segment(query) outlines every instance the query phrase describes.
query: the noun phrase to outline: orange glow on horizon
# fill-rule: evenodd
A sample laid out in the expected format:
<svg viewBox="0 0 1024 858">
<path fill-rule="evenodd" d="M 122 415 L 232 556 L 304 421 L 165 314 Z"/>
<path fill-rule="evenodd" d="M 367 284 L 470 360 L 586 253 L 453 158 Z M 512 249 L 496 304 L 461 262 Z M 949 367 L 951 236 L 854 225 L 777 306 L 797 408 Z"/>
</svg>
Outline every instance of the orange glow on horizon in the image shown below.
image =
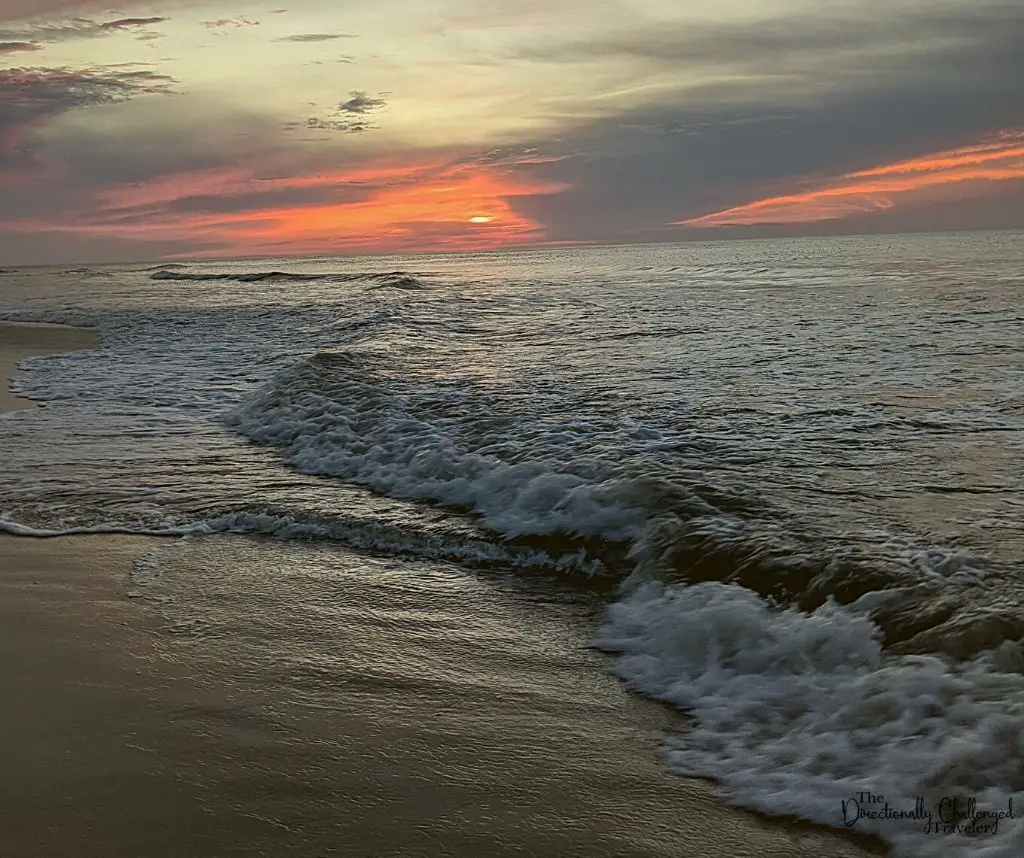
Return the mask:
<svg viewBox="0 0 1024 858">
<path fill-rule="evenodd" d="M 731 208 L 675 223 L 680 226 L 707 228 L 726 226 L 805 223 L 856 216 L 890 209 L 906 203 L 926 203 L 946 198 L 953 192 L 965 197 L 970 192 L 984 191 L 987 184 L 1024 179 L 1024 131 L 1006 131 L 983 143 L 935 153 L 912 159 L 845 174 L 815 189 L 769 197 Z"/>
<path fill-rule="evenodd" d="M 559 192 L 565 186 L 525 180 L 507 169 L 426 158 L 409 164 L 383 161 L 351 169 L 296 176 L 258 177 L 254 169 L 241 167 L 179 174 L 143 184 L 104 189 L 96 194 L 97 210 L 70 214 L 57 223 L 31 219 L 5 223 L 7 232 L 55 231 L 142 241 L 188 241 L 200 245 L 216 244 L 216 250 L 189 252 L 188 256 L 244 255 L 248 253 L 291 253 L 453 251 L 546 243 L 542 226 L 513 208 L 515 198 Z M 223 201 L 239 198 L 239 211 L 190 212 L 186 203 L 208 197 Z M 272 205 L 273 193 L 306 190 L 336 201 Z M 252 209 L 244 209 L 244 202 L 254 203 Z"/>
</svg>

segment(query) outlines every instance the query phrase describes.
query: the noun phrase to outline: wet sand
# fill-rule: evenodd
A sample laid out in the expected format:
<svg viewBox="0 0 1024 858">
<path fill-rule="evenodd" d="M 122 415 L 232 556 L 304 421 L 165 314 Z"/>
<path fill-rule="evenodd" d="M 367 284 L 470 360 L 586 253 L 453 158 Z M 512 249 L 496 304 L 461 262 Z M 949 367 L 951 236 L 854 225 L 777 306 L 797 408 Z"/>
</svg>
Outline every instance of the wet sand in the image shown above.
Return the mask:
<svg viewBox="0 0 1024 858">
<path fill-rule="evenodd" d="M 361 569 L 357 555 L 335 546 L 272 546 L 241 537 L 215 537 L 188 543 L 128 536 L 80 536 L 40 539 L 0 535 L 0 855 L 21 858 L 268 855 L 327 856 L 756 856 L 760 858 L 852 858 L 873 853 L 874 845 L 813 827 L 766 820 L 723 804 L 711 783 L 668 775 L 657 757 L 658 739 L 678 718 L 671 710 L 629 694 L 603 668 L 599 653 L 557 649 L 560 623 L 577 615 L 553 606 L 536 629 L 484 611 L 463 611 L 456 633 L 459 647 L 440 653 L 453 629 L 412 610 L 420 596 L 400 566 Z M 198 605 L 214 627 L 206 637 L 152 599 L 129 599 L 131 566 L 150 551 L 183 571 L 174 609 Z M 5 368 L 30 354 L 69 348 L 56 329 L 3 328 Z M 505 641 L 518 658 L 494 655 L 484 640 Z M 339 653 L 332 664 L 301 659 L 306 652 Z M 345 622 L 329 619 L 342 596 Z"/>
<path fill-rule="evenodd" d="M 49 354 L 75 351 L 97 347 L 100 339 L 92 329 L 58 325 L 20 323 L 16 324 L 0 323 L 0 413 L 16 410 L 30 410 L 38 407 L 36 403 L 17 396 L 10 390 L 9 381 L 16 372 L 19 362 L 30 358 Z"/>
</svg>

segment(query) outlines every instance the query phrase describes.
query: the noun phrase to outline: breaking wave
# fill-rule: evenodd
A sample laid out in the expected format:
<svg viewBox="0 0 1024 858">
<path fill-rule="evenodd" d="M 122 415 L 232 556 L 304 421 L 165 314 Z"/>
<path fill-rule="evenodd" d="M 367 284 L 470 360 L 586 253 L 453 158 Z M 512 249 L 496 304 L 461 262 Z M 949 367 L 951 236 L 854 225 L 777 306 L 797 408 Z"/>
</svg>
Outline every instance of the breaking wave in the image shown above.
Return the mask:
<svg viewBox="0 0 1024 858">
<path fill-rule="evenodd" d="M 622 599 L 612 606 L 595 644 L 616 656 L 615 670 L 633 689 L 686 710 L 691 726 L 665 745 L 666 760 L 676 771 L 716 779 L 738 805 L 837 826 L 860 792 L 887 797 L 897 810 L 910 811 L 919 798 L 932 813 L 932 830 L 898 817 L 859 820 L 858 830 L 881 834 L 902 856 L 1010 858 L 1024 850 L 1024 821 L 1010 818 L 986 838 L 972 838 L 946 825 L 939 807 L 951 797 L 970 797 L 985 809 L 1024 808 L 1024 607 L 1013 599 L 1015 570 L 960 552 L 887 538 L 869 551 L 827 542 L 765 498 L 664 466 L 665 434 L 624 422 L 585 426 L 585 440 L 561 426 L 503 411 L 475 389 L 413 387 L 390 376 L 377 355 L 357 350 L 316 355 L 287 368 L 225 417 L 228 424 L 258 443 L 273 446 L 298 472 L 339 478 L 393 496 L 472 512 L 499 544 L 519 540 L 550 556 L 551 546 L 572 547 L 598 571 L 619 575 Z"/>
<path fill-rule="evenodd" d="M 411 387 L 392 378 L 378 356 L 355 350 L 317 354 L 286 369 L 223 418 L 227 424 L 256 442 L 276 448 L 292 468 L 304 474 L 336 477 L 390 497 L 432 503 L 470 512 L 499 539 L 528 539 L 542 547 L 546 540 L 572 541 L 621 575 L 636 579 L 696 582 L 710 580 L 739 584 L 777 602 L 813 611 L 831 598 L 846 603 L 869 602 L 888 645 L 911 650 L 944 650 L 963 657 L 1024 634 L 1024 621 L 1015 602 L 992 599 L 992 586 L 1014 574 L 1014 570 L 964 552 L 914 544 L 889 536 L 872 547 L 855 549 L 810 530 L 767 498 L 742 487 L 714 483 L 698 468 L 689 473 L 678 466 L 679 443 L 652 428 L 613 420 L 568 432 L 567 427 L 518 412 L 509 413 L 474 389 Z"/>
<path fill-rule="evenodd" d="M 185 269 L 189 267 L 187 263 L 167 262 L 141 269 L 142 271 L 147 272 L 178 270 Z"/>
<path fill-rule="evenodd" d="M 1007 641 L 965 662 L 952 663 L 935 656 L 891 656 L 882 649 L 878 628 L 866 614 L 829 602 L 812 612 L 772 607 L 749 590 L 708 582 L 684 588 L 645 583 L 612 608 L 596 645 L 616 655 L 615 670 L 634 690 L 684 709 L 689 714 L 689 729 L 668 739 L 663 750 L 668 764 L 677 772 L 717 780 L 731 801 L 769 814 L 796 817 L 836 827 L 846 826 L 885 837 L 898 855 L 919 858 L 1010 858 L 1024 851 L 1024 662 L 1019 645 Z M 977 819 L 980 824 L 996 825 L 979 836 L 970 833 L 967 819 L 952 816 L 952 801 L 965 808 L 974 801 L 979 813 L 1015 813 L 1015 818 Z M 881 811 L 867 802 L 885 803 L 894 813 L 861 816 L 857 810 Z"/>
<path fill-rule="evenodd" d="M 338 283 L 351 282 L 366 282 L 382 287 L 416 290 L 430 288 L 426 283 L 413 275 L 401 271 L 378 273 L 306 273 L 275 271 L 259 271 L 216 273 L 197 272 L 161 266 L 150 273 L 150 279 L 159 281 L 212 282 L 220 281 L 244 283 L 295 283 L 328 282 Z"/>
</svg>

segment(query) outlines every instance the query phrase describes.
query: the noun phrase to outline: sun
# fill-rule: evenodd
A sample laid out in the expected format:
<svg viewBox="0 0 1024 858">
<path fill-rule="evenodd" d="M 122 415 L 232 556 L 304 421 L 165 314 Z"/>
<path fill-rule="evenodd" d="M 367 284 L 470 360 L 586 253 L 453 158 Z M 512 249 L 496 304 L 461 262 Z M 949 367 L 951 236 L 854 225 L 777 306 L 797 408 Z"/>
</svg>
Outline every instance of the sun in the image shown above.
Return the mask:
<svg viewBox="0 0 1024 858">
<path fill-rule="evenodd" d="M 480 224 L 492 222 L 495 218 L 492 216 L 477 215 L 469 218 L 469 223 Z"/>
</svg>

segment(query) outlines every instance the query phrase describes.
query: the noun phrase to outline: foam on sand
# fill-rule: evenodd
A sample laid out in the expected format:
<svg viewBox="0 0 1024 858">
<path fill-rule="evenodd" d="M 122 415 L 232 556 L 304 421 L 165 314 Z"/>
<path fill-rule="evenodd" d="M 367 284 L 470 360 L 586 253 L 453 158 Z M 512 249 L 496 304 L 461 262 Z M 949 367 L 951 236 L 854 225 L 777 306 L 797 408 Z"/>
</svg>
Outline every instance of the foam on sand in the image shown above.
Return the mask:
<svg viewBox="0 0 1024 858">
<path fill-rule="evenodd" d="M 687 710 L 693 726 L 665 743 L 666 760 L 678 772 L 716 779 L 733 802 L 774 815 L 787 815 L 883 836 L 901 856 L 1010 858 L 1024 854 L 1024 665 L 1019 643 L 1006 642 L 991 652 L 955 666 L 934 656 L 889 657 L 882 651 L 877 627 L 863 614 L 829 603 L 811 613 L 772 607 L 748 589 L 712 582 L 675 588 L 648 581 L 611 608 L 596 644 L 617 655 L 615 670 L 633 689 Z M 979 837 L 944 829 L 953 798 L 965 807 L 974 798 L 978 813 L 1014 811 L 1015 818 L 998 819 L 996 830 Z M 919 798 L 931 818 L 859 817 L 855 808 L 874 809 L 857 797 L 869 794 L 886 800 L 895 813 L 914 811 Z"/>
</svg>

